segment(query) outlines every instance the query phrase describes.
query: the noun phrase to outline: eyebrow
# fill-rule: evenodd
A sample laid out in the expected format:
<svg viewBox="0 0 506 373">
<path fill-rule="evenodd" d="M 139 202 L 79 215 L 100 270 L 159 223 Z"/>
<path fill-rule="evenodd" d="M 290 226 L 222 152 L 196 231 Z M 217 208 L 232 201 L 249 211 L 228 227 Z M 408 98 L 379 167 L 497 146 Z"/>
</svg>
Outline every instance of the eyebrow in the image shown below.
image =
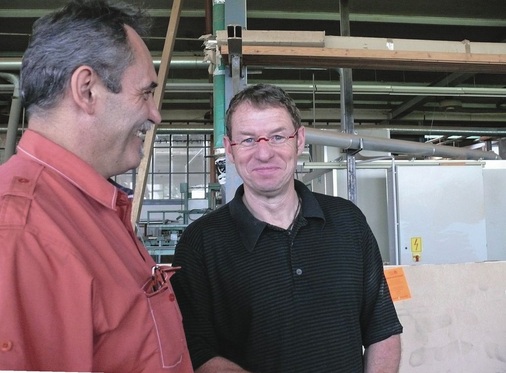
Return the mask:
<svg viewBox="0 0 506 373">
<path fill-rule="evenodd" d="M 141 90 L 150 90 L 154 89 L 159 85 L 155 82 L 151 82 L 148 86 L 145 87 Z"/>
<path fill-rule="evenodd" d="M 255 130 L 247 130 L 245 131 L 239 131 L 238 135 L 242 136 L 246 136 L 253 137 L 255 136 L 254 131 Z M 270 131 L 267 132 L 269 132 L 269 136 L 273 136 L 271 135 L 277 134 L 284 131 L 287 128 L 282 127 L 278 127 Z"/>
</svg>

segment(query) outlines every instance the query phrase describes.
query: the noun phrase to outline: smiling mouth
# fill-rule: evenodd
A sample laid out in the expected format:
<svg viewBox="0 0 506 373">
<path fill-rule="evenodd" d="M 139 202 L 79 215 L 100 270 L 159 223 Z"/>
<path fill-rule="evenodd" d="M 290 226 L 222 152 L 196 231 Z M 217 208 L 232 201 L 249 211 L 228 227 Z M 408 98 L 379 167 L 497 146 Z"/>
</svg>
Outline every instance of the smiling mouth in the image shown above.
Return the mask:
<svg viewBox="0 0 506 373">
<path fill-rule="evenodd" d="M 136 136 L 140 138 L 140 139 L 144 141 L 146 136 L 146 133 L 152 128 L 153 124 L 149 122 L 145 122 L 139 129 L 136 133 Z"/>
<path fill-rule="evenodd" d="M 275 172 L 279 170 L 279 168 L 275 167 L 263 167 L 255 169 L 256 172 L 261 173 L 270 173 Z"/>
<path fill-rule="evenodd" d="M 140 138 L 140 139 L 144 141 L 146 136 L 146 131 L 144 130 L 145 131 L 141 130 L 138 130 L 136 134 L 136 136 Z"/>
</svg>

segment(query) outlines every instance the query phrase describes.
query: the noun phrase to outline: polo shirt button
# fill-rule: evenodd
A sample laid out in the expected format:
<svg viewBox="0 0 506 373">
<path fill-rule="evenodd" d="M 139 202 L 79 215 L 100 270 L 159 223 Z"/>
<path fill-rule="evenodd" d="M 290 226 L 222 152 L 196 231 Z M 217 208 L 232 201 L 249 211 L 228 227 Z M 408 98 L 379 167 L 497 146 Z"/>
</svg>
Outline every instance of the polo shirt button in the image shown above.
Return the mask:
<svg viewBox="0 0 506 373">
<path fill-rule="evenodd" d="M 296 274 L 298 275 L 302 275 L 302 269 L 298 268 L 300 269 L 296 269 Z"/>
<path fill-rule="evenodd" d="M 18 181 L 21 183 L 27 183 L 30 181 L 26 178 L 21 177 L 17 179 L 19 180 Z"/>
<path fill-rule="evenodd" d="M 3 341 L 1 342 L 0 343 L 0 351 L 4 352 L 8 352 L 8 351 L 12 350 L 13 345 L 12 341 Z"/>
<path fill-rule="evenodd" d="M 173 302 L 175 301 L 175 296 L 172 292 L 170 295 L 169 293 L 169 299 L 172 303 Z"/>
</svg>

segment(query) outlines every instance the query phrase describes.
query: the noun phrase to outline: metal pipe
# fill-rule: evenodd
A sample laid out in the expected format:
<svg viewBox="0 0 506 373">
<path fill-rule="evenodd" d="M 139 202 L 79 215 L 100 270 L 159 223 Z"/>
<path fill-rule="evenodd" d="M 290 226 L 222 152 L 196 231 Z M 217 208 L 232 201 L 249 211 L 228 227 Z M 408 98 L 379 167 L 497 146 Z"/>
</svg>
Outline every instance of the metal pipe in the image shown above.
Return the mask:
<svg viewBox="0 0 506 373">
<path fill-rule="evenodd" d="M 353 94 L 376 95 L 392 95 L 415 96 L 421 95 L 434 96 L 450 96 L 473 97 L 491 97 L 506 98 L 506 88 L 457 87 L 435 87 L 415 86 L 393 85 L 381 85 L 353 84 Z M 286 84 L 280 83 L 279 86 L 289 93 L 314 93 L 319 95 L 326 94 L 341 94 L 339 84 Z M 211 93 L 213 90 L 213 84 L 206 82 L 169 82 L 166 86 L 166 92 L 206 92 Z M 181 61 L 173 67 L 178 68 L 186 68 L 191 69 L 193 65 L 196 68 L 209 68 L 209 62 L 198 62 L 197 61 Z M 7 84 L 0 84 L 0 92 L 6 92 L 12 90 L 12 86 Z M 2 68 L 0 63 L 0 70 L 4 70 Z"/>
<path fill-rule="evenodd" d="M 212 135 L 214 130 L 212 125 L 185 126 L 181 126 L 171 125 L 165 126 L 162 122 L 157 129 L 157 135 L 159 134 L 163 135 L 164 134 L 208 134 Z"/>
<path fill-rule="evenodd" d="M 374 126 L 362 125 L 355 128 L 359 130 L 361 129 L 368 130 L 374 129 L 377 130 L 388 130 L 391 134 L 404 135 L 438 135 L 461 136 L 481 136 L 502 137 L 506 137 L 506 128 L 461 127 L 443 126 L 420 126 L 398 125 L 394 126 L 388 125 L 380 125 Z"/>
<path fill-rule="evenodd" d="M 501 159 L 496 153 L 489 151 L 486 152 L 464 148 L 456 148 L 448 146 L 440 146 L 427 143 L 420 143 L 401 140 L 386 139 L 348 134 L 331 131 L 306 128 L 306 144 L 334 146 L 345 149 L 360 149 L 376 151 L 386 151 L 395 153 L 416 155 L 420 156 L 443 157 L 459 159 L 486 160 L 496 160 Z"/>
<path fill-rule="evenodd" d="M 506 137 L 506 128 L 489 128 L 471 127 L 467 128 L 463 127 L 437 127 L 417 126 L 413 127 L 407 126 L 405 129 L 404 126 L 385 126 L 380 125 L 376 126 L 359 126 L 359 129 L 387 129 L 393 134 L 427 135 L 478 136 Z M 170 122 L 162 122 L 157 129 L 157 133 L 185 134 L 190 133 L 209 134 L 213 134 L 213 128 L 211 124 L 207 125 L 193 124 L 179 126 Z M 5 127 L 0 127 L 0 133 L 6 133 L 8 129 Z M 22 130 L 18 127 L 17 132 L 19 136 L 22 132 Z M 327 128 L 316 128 L 322 130 Z M 332 129 L 338 129 L 336 127 Z"/>
<path fill-rule="evenodd" d="M 19 78 L 17 75 L 6 73 L 0 73 L 0 77 L 12 83 L 14 88 L 13 87 L 13 92 L 11 105 L 7 129 L 7 133 L 5 143 L 5 149 L 3 158 L 2 163 L 6 162 L 11 156 L 15 154 L 16 143 L 17 137 L 17 131 L 19 123 L 19 120 L 22 108 L 20 96 L 19 83 Z"/>
<path fill-rule="evenodd" d="M 353 84 L 353 94 L 388 95 L 417 96 L 417 95 L 432 96 L 455 96 L 478 97 L 506 97 L 506 88 L 464 87 L 450 87 L 411 85 L 370 84 Z M 340 94 L 340 88 L 339 84 L 313 84 L 298 83 L 294 84 L 278 84 L 289 93 L 308 93 L 314 91 L 318 94 Z"/>
<path fill-rule="evenodd" d="M 506 97 L 506 88 L 477 87 L 461 87 L 410 85 L 368 84 L 353 84 L 353 92 L 363 94 L 379 94 L 402 95 L 416 96 L 417 95 L 440 96 L 458 96 L 481 97 Z M 289 93 L 309 93 L 315 91 L 319 94 L 340 94 L 340 84 L 315 84 L 311 83 L 283 84 L 278 84 Z M 193 56 L 173 56 L 170 62 L 170 69 L 208 69 L 209 65 L 209 61 L 205 61 L 203 57 Z M 5 57 L 0 59 L 0 71 L 19 71 L 21 66 L 21 57 Z M 154 66 L 158 68 L 161 62 L 160 57 L 153 57 Z"/>
<path fill-rule="evenodd" d="M 203 57 L 193 56 L 172 56 L 170 63 L 170 69 L 208 69 L 209 65 L 209 61 L 204 61 Z M 22 57 L 5 57 L 0 59 L 0 71 L 20 71 L 21 66 L 22 62 Z M 157 69 L 159 68 L 161 61 L 161 57 L 153 57 L 153 63 Z"/>
</svg>

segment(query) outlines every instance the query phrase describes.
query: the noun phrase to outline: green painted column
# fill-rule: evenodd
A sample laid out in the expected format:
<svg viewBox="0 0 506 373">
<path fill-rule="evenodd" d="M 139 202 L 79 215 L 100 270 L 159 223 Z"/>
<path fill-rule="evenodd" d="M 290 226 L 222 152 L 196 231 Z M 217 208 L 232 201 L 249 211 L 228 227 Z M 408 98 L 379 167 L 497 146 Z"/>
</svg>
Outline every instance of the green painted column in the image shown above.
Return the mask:
<svg viewBox="0 0 506 373">
<path fill-rule="evenodd" d="M 223 137 L 225 133 L 225 65 L 221 58 L 216 61 L 216 65 L 213 74 L 213 110 L 214 132 L 214 141 L 215 155 L 224 154 L 223 143 Z M 213 0 L 213 34 L 216 35 L 218 30 L 225 30 L 225 0 Z"/>
</svg>

